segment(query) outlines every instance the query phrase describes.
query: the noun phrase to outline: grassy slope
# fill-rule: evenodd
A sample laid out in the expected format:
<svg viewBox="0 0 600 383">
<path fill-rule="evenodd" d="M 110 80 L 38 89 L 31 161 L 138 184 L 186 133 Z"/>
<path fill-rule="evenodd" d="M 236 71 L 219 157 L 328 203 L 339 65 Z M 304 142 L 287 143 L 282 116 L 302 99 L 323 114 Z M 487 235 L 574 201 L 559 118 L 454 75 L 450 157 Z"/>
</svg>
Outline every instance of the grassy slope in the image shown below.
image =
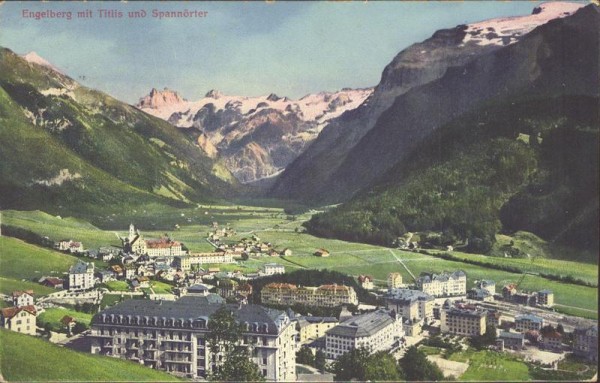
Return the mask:
<svg viewBox="0 0 600 383">
<path fill-rule="evenodd" d="M 41 275 L 61 275 L 63 272 L 68 271 L 69 267 L 77 262 L 77 258 L 73 256 L 28 244 L 20 240 L 8 237 L 0 237 L 0 247 L 2 254 L 0 272 L 0 276 L 17 279 L 30 278 L 32 273 Z"/>
<path fill-rule="evenodd" d="M 38 316 L 37 321 L 38 327 L 44 327 L 45 323 L 49 323 L 53 331 L 66 332 L 64 325 L 60 323 L 62 318 L 67 315 L 73 317 L 78 323 L 82 323 L 88 328 L 93 315 L 73 310 L 60 308 L 49 308 L 42 313 Z"/>
<path fill-rule="evenodd" d="M 62 213 L 66 211 L 82 215 L 91 212 L 98 214 L 108 210 L 119 211 L 119 206 L 138 206 L 144 203 L 179 204 L 191 200 L 210 200 L 217 194 L 227 194 L 230 185 L 212 174 L 214 163 L 186 137 L 166 122 L 152 117 L 103 93 L 81 87 L 71 79 L 45 68 L 27 63 L 9 50 L 0 49 L 0 120 L 3 126 L 0 142 L 12 144 L 0 145 L 0 158 L 5 165 L 0 170 L 2 195 L 0 199 L 4 206 L 35 207 Z M 36 186 L 34 180 L 51 179 L 62 169 L 68 169 L 71 174 L 79 174 L 80 178 L 52 186 Z M 42 95 L 47 89 L 55 89 L 54 94 Z M 55 95 L 60 91 L 67 95 Z"/>
<path fill-rule="evenodd" d="M 2 212 L 2 223 L 6 225 L 20 227 L 48 237 L 53 241 L 57 241 L 65 239 L 70 239 L 82 242 L 85 248 L 95 248 L 108 245 L 121 246 L 121 242 L 116 235 L 110 232 L 100 230 L 88 222 L 70 217 L 59 218 L 40 211 L 14 211 L 8 210 Z"/>
<path fill-rule="evenodd" d="M 51 344 L 41 339 L 8 331 L 1 329 L 0 334 L 0 365 L 3 377 L 9 381 L 115 381 L 174 381 L 179 380 L 171 375 L 146 368 L 128 361 L 77 352 Z"/>
</svg>

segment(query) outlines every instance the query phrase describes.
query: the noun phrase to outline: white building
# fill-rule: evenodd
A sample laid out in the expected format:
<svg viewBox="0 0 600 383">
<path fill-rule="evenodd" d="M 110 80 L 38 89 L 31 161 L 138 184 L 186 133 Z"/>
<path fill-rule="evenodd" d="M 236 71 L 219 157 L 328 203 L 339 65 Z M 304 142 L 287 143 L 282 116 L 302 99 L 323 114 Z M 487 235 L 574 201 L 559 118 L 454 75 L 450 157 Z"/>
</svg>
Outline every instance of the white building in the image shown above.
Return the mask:
<svg viewBox="0 0 600 383">
<path fill-rule="evenodd" d="M 423 273 L 417 280 L 417 285 L 420 290 L 426 293 L 436 297 L 466 295 L 466 274 L 460 270 L 449 274 L 435 274 Z"/>
<path fill-rule="evenodd" d="M 326 332 L 326 357 L 329 359 L 336 359 L 340 356 L 353 349 L 363 348 L 367 349 L 372 353 L 389 350 L 400 345 L 401 339 L 404 335 L 402 317 L 392 310 L 380 309 L 376 311 L 352 317 L 339 324 Z"/>
<path fill-rule="evenodd" d="M 402 275 L 397 272 L 393 272 L 388 274 L 387 283 L 388 289 L 393 289 L 402 287 L 403 280 L 402 279 Z"/>
<path fill-rule="evenodd" d="M 15 291 L 12 293 L 13 305 L 17 307 L 27 306 L 32 305 L 34 305 L 34 299 L 33 294 L 34 296 L 33 290 L 28 290 L 24 291 Z"/>
<path fill-rule="evenodd" d="M 186 296 L 176 301 L 127 300 L 95 315 L 92 320 L 91 329 L 91 353 L 123 358 L 131 360 L 152 368 L 196 378 L 205 378 L 216 368 L 218 361 L 217 355 L 213 355 L 207 341 L 209 318 L 224 304 L 211 302 L 205 296 Z M 243 325 L 245 330 L 242 335 L 241 344 L 253 343 L 253 353 L 251 359 L 257 366 L 267 381 L 296 381 L 295 340 L 295 327 L 285 312 L 256 305 L 227 305 L 234 315 L 237 321 Z"/>
<path fill-rule="evenodd" d="M 87 263 L 80 260 L 69 269 L 69 273 L 68 290 L 82 290 L 89 289 L 94 287 L 94 263 Z"/>
<path fill-rule="evenodd" d="M 224 264 L 235 263 L 232 254 L 228 252 L 213 252 L 209 253 L 192 253 L 189 255 L 190 265 L 215 264 Z"/>
<path fill-rule="evenodd" d="M 285 274 L 285 267 L 282 265 L 275 263 L 268 263 L 263 265 L 262 270 L 261 270 L 263 275 Z"/>
<path fill-rule="evenodd" d="M 434 298 L 430 295 L 422 291 L 405 289 L 391 289 L 384 297 L 387 309 L 393 309 L 404 318 L 413 321 L 430 321 L 433 317 Z"/>
<path fill-rule="evenodd" d="M 55 244 L 55 248 L 60 251 L 68 251 L 71 253 L 82 253 L 85 251 L 81 242 L 77 242 L 70 240 L 63 240 Z"/>
</svg>

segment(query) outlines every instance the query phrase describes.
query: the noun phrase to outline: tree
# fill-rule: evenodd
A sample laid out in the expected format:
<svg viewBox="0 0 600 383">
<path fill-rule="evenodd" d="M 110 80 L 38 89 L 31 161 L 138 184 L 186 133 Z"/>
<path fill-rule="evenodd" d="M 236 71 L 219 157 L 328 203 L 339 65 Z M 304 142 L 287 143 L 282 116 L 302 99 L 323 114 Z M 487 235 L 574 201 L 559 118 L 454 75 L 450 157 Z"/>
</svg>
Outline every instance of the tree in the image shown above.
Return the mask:
<svg viewBox="0 0 600 383">
<path fill-rule="evenodd" d="M 563 325 L 559 323 L 556 328 L 556 331 L 561 334 L 564 335 L 565 332 L 564 329 Z"/>
<path fill-rule="evenodd" d="M 472 346 L 478 349 L 481 349 L 487 346 L 495 343 L 497 337 L 496 334 L 496 330 L 495 326 L 489 324 L 486 326 L 486 330 L 483 335 L 471 338 L 470 342 Z"/>
<path fill-rule="evenodd" d="M 369 353 L 367 349 L 353 349 L 342 355 L 333 363 L 334 381 L 348 381 L 352 379 L 356 379 L 360 381 L 365 381 L 365 372 L 369 357 Z"/>
<path fill-rule="evenodd" d="M 312 351 L 307 347 L 304 346 L 300 348 L 300 349 L 296 354 L 296 362 L 302 364 L 304 364 L 312 366 L 315 364 L 315 355 L 313 355 Z"/>
<path fill-rule="evenodd" d="M 225 306 L 221 306 L 210 318 L 208 324 L 209 332 L 207 336 L 207 342 L 210 351 L 214 358 L 215 367 L 209 377 L 209 380 L 216 381 L 265 381 L 257 365 L 250 360 L 250 350 L 249 345 L 243 345 L 241 341 L 242 340 L 243 326 L 236 321 L 233 312 Z"/>
<path fill-rule="evenodd" d="M 396 361 L 393 356 L 384 352 L 379 352 L 370 356 L 366 365 L 364 375 L 364 380 L 373 381 L 399 381 L 401 378 Z"/>
<path fill-rule="evenodd" d="M 319 371 L 323 372 L 326 368 L 326 359 L 325 354 L 322 350 L 318 349 L 316 353 L 314 363 L 314 367 L 318 369 Z"/>
<path fill-rule="evenodd" d="M 411 346 L 407 351 L 403 358 L 400 361 L 400 365 L 404 374 L 404 378 L 408 381 L 436 381 L 443 380 L 443 375 L 438 366 L 427 360 L 426 356 L 422 351 L 418 350 L 415 346 Z"/>
<path fill-rule="evenodd" d="M 78 334 L 83 332 L 87 330 L 87 326 L 83 323 L 77 322 L 74 326 L 72 332 L 74 334 Z"/>
</svg>

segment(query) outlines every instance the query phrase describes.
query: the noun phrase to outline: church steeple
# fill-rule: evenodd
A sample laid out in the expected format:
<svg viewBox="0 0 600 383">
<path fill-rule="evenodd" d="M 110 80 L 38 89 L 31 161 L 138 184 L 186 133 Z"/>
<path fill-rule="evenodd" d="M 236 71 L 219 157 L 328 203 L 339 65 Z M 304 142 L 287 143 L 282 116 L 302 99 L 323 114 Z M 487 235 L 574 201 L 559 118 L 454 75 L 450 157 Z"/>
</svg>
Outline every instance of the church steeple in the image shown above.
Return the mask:
<svg viewBox="0 0 600 383">
<path fill-rule="evenodd" d="M 133 239 L 134 239 L 136 235 L 136 231 L 134 226 L 133 223 L 131 223 L 129 229 L 129 234 L 128 239 L 130 243 Z"/>
</svg>

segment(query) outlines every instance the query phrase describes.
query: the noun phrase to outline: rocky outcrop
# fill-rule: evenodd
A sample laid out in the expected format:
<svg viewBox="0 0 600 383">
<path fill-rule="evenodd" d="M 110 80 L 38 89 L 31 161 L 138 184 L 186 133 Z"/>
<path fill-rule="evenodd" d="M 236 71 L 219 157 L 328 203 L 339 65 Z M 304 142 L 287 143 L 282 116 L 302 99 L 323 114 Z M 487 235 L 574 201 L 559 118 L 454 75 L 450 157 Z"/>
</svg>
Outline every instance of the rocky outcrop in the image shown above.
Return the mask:
<svg viewBox="0 0 600 383">
<path fill-rule="evenodd" d="M 230 171 L 242 182 L 252 182 L 278 174 L 301 153 L 318 135 L 324 126 L 332 119 L 360 105 L 371 93 L 373 89 L 344 89 L 338 92 L 324 92 L 308 95 L 298 100 L 292 100 L 272 94 L 261 97 L 250 97 L 228 96 L 216 90 L 210 90 L 200 101 L 167 103 L 159 107 L 153 107 L 149 104 L 140 102 L 137 107 L 151 114 L 164 119 L 191 134 L 208 154 L 212 153 L 216 150 Z M 206 147 L 210 143 L 212 148 Z"/>
<path fill-rule="evenodd" d="M 166 88 L 162 91 L 153 88 L 150 93 L 146 96 L 140 99 L 138 106 L 142 108 L 158 109 L 166 107 L 180 104 L 186 101 L 176 92 L 170 90 Z"/>
</svg>

